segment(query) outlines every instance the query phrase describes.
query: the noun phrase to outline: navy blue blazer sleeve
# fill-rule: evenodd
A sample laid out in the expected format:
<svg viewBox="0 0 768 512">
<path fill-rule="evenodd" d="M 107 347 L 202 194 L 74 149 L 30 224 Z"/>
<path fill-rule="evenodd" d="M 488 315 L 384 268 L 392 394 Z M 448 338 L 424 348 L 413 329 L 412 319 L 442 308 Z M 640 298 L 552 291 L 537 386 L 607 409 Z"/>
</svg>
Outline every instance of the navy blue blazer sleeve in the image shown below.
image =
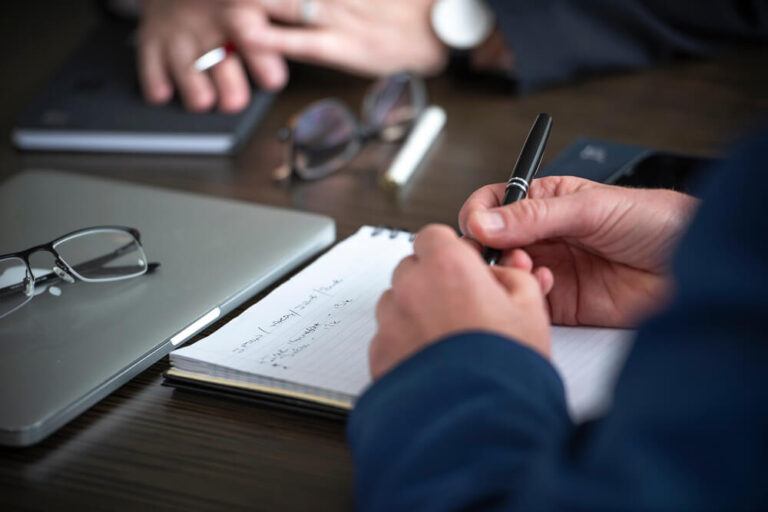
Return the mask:
<svg viewBox="0 0 768 512">
<path fill-rule="evenodd" d="M 677 254 L 674 267 L 679 292 L 671 308 L 642 327 L 617 384 L 612 408 L 601 419 L 585 425 L 573 425 L 567 417 L 562 386 L 552 367 L 542 357 L 508 339 L 481 332 L 457 334 L 426 348 L 374 384 L 360 399 L 348 423 L 348 435 L 357 469 L 356 500 L 364 510 L 614 510 L 637 509 L 734 510 L 765 509 L 768 505 L 768 283 L 768 134 L 767 130 L 722 166 Z"/>
<path fill-rule="evenodd" d="M 497 23 L 516 58 L 516 76 L 521 90 L 527 90 L 591 73 L 642 68 L 678 56 L 705 56 L 734 45 L 766 40 L 768 36 L 768 3 L 763 0 L 709 0 L 693 2 L 669 0 L 488 0 L 496 14 Z"/>
</svg>

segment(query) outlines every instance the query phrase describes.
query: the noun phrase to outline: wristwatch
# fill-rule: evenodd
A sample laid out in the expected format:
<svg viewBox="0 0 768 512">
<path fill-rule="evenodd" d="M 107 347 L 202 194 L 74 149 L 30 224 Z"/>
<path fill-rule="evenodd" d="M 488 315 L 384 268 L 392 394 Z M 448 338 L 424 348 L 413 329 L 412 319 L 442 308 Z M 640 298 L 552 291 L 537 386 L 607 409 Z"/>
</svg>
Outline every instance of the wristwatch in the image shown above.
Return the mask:
<svg viewBox="0 0 768 512">
<path fill-rule="evenodd" d="M 445 44 L 451 48 L 459 50 L 467 50 L 477 47 L 487 39 L 493 31 L 495 24 L 495 17 L 494 13 L 483 0 L 435 0 L 431 10 L 431 25 L 438 38 Z"/>
</svg>

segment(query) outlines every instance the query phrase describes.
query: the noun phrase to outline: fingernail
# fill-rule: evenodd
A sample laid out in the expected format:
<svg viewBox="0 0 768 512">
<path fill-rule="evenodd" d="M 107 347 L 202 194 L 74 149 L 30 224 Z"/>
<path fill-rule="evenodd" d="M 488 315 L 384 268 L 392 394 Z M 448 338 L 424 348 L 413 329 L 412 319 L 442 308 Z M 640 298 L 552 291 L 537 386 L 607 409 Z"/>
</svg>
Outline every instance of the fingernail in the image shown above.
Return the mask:
<svg viewBox="0 0 768 512">
<path fill-rule="evenodd" d="M 489 211 L 480 211 L 476 213 L 477 221 L 485 232 L 497 232 L 503 230 L 505 226 L 504 218 L 500 213 Z"/>
</svg>

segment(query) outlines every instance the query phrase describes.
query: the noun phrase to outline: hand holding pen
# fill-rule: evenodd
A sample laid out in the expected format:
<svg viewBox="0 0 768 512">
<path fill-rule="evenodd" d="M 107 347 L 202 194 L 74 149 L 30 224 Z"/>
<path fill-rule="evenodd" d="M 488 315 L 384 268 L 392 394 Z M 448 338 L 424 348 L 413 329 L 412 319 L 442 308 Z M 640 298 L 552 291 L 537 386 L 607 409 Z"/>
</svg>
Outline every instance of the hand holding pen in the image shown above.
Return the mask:
<svg viewBox="0 0 768 512">
<path fill-rule="evenodd" d="M 507 184 L 502 205 L 507 205 L 526 198 L 529 186 L 538 171 L 551 128 L 552 118 L 547 114 L 541 112 L 537 117 L 527 137 Z M 502 254 L 502 250 L 486 247 L 483 250 L 483 257 L 489 265 L 496 265 Z"/>
</svg>

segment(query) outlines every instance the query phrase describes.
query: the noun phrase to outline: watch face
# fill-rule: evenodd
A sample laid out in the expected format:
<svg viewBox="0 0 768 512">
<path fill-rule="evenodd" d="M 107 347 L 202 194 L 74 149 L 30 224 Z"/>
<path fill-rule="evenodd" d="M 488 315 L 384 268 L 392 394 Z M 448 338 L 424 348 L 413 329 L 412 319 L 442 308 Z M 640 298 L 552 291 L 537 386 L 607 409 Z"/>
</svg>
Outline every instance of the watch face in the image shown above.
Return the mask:
<svg viewBox="0 0 768 512">
<path fill-rule="evenodd" d="M 431 13 L 431 22 L 436 35 L 448 46 L 459 49 L 468 49 L 476 47 L 484 41 L 492 32 L 495 21 L 493 11 L 481 0 L 437 0 L 433 6 Z"/>
</svg>

